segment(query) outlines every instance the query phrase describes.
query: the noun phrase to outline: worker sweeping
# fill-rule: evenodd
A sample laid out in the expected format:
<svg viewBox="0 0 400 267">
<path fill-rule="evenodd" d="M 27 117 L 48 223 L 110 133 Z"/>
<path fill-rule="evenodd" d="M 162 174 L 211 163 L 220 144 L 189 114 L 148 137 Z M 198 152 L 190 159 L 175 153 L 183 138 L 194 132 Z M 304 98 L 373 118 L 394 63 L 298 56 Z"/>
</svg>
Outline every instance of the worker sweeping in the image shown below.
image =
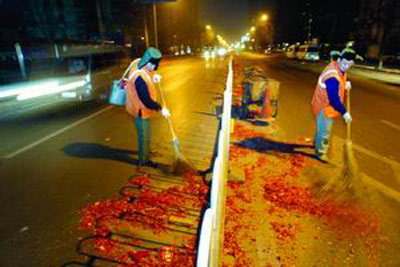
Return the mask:
<svg viewBox="0 0 400 267">
<path fill-rule="evenodd" d="M 317 158 L 324 162 L 328 162 L 329 160 L 327 155 L 330 142 L 331 131 L 334 120 L 341 116 L 347 124 L 351 124 L 352 118 L 350 112 L 346 109 L 345 104 L 346 90 L 351 90 L 351 83 L 347 80 L 347 76 L 346 72 L 352 67 L 356 58 L 356 54 L 354 50 L 346 47 L 341 53 L 337 61 L 333 60 L 330 63 L 323 71 L 319 77 L 317 85 L 311 103 L 313 112 L 316 119 L 316 130 L 314 142 Z"/>
<path fill-rule="evenodd" d="M 150 46 L 144 53 L 142 58 L 135 60 L 132 65 L 128 80 L 127 89 L 126 108 L 127 112 L 133 116 L 133 120 L 137 130 L 139 157 L 139 166 L 152 165 L 149 159 L 150 145 L 150 120 L 157 112 L 161 111 L 161 113 L 165 118 L 170 117 L 170 113 L 168 109 L 160 105 L 156 100 L 157 91 L 156 84 L 161 81 L 161 76 L 153 72 L 157 70 L 163 54 L 157 49 Z"/>
</svg>

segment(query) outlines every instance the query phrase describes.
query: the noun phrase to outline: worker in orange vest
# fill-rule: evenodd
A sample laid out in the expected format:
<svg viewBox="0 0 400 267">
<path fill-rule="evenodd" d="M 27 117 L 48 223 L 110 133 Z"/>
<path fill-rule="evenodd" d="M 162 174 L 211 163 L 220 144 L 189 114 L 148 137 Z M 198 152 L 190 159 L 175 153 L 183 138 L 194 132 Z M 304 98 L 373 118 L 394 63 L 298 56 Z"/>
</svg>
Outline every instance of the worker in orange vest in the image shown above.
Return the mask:
<svg viewBox="0 0 400 267">
<path fill-rule="evenodd" d="M 316 131 L 314 141 L 317 157 L 322 161 L 326 162 L 329 160 L 327 154 L 330 142 L 331 129 L 335 118 L 342 116 L 345 122 L 349 124 L 352 120 L 352 116 L 347 111 L 345 105 L 346 90 L 351 90 L 351 85 L 350 81 L 347 81 L 347 75 L 346 73 L 354 63 L 357 56 L 354 50 L 346 47 L 341 53 L 337 61 L 333 60 L 325 68 L 320 76 L 311 102 L 312 110 L 316 119 Z"/>
<path fill-rule="evenodd" d="M 164 109 L 156 100 L 156 83 L 161 82 L 161 76 L 153 72 L 158 69 L 158 67 L 163 54 L 157 49 L 150 46 L 144 53 L 142 58 L 138 59 L 132 63 L 133 65 L 129 75 L 127 87 L 126 111 L 134 117 L 134 123 L 137 129 L 139 157 L 139 166 L 150 165 L 150 166 L 154 165 L 149 161 L 150 143 L 150 130 L 149 119 L 154 116 L 157 112 L 161 111 L 161 114 L 165 117 L 169 117 L 170 113 L 168 109 L 164 107 Z"/>
</svg>

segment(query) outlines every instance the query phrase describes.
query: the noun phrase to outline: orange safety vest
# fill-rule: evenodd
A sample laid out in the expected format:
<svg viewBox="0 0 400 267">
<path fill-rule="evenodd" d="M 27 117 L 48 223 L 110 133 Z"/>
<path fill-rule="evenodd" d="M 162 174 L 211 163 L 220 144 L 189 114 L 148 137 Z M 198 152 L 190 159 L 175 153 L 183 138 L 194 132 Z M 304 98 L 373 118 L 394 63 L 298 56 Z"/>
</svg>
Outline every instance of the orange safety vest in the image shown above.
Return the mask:
<svg viewBox="0 0 400 267">
<path fill-rule="evenodd" d="M 315 89 L 311 104 L 314 115 L 318 116 L 321 110 L 325 113 L 324 114 L 325 118 L 338 118 L 341 114 L 337 111 L 330 105 L 328 95 L 326 88 L 325 81 L 333 77 L 339 81 L 339 96 L 342 103 L 344 103 L 345 95 L 345 86 L 347 79 L 347 73 L 341 74 L 339 66 L 337 62 L 333 61 L 326 67 L 319 77 L 317 85 Z"/>
<path fill-rule="evenodd" d="M 156 87 L 151 74 L 148 73 L 144 68 L 140 69 L 137 69 L 137 65 L 132 67 L 129 77 L 127 88 L 126 108 L 127 112 L 135 117 L 139 117 L 140 113 L 142 118 L 147 119 L 154 115 L 157 112 L 154 110 L 148 109 L 141 101 L 137 93 L 135 83 L 136 79 L 140 76 L 145 82 L 147 86 L 149 92 L 150 98 L 154 101 L 156 101 Z M 137 62 L 138 64 L 138 59 Z"/>
<path fill-rule="evenodd" d="M 130 66 L 128 77 L 130 77 L 133 72 L 137 70 L 138 65 L 141 58 L 136 58 L 138 59 L 133 60 L 130 65 L 129 68 Z"/>
</svg>

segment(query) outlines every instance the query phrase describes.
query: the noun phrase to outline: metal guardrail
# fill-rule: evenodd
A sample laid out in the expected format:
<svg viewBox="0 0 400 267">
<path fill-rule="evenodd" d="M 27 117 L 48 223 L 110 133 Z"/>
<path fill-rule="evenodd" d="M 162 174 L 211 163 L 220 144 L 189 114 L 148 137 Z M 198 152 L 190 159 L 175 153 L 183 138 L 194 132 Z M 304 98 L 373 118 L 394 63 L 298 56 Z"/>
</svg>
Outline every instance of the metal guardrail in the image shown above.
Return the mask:
<svg viewBox="0 0 400 267">
<path fill-rule="evenodd" d="M 214 163 L 212 179 L 211 196 L 211 203 L 210 208 L 206 210 L 202 223 L 197 258 L 197 267 L 218 267 L 222 265 L 222 256 L 224 237 L 225 201 L 226 203 L 226 189 L 228 177 L 229 148 L 230 140 L 231 106 L 232 108 L 232 87 L 233 79 L 232 60 L 231 58 L 228 68 L 228 73 L 225 92 L 224 93 L 223 112 L 221 120 L 221 127 L 218 140 L 218 152 Z"/>
</svg>

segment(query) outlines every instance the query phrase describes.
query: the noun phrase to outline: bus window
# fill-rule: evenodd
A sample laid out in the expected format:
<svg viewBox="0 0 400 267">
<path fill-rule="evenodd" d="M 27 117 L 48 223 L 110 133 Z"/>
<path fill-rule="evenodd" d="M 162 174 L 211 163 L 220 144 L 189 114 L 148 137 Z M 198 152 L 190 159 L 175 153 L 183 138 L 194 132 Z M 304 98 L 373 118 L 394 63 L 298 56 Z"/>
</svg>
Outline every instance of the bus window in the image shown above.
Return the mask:
<svg viewBox="0 0 400 267">
<path fill-rule="evenodd" d="M 315 47 L 308 47 L 307 52 L 319 52 L 319 48 L 314 46 Z"/>
<path fill-rule="evenodd" d="M 61 77 L 65 76 L 78 75 L 85 75 L 88 71 L 88 61 L 89 61 L 87 57 L 73 57 L 69 58 L 64 58 L 56 60 L 56 76 Z"/>
</svg>

